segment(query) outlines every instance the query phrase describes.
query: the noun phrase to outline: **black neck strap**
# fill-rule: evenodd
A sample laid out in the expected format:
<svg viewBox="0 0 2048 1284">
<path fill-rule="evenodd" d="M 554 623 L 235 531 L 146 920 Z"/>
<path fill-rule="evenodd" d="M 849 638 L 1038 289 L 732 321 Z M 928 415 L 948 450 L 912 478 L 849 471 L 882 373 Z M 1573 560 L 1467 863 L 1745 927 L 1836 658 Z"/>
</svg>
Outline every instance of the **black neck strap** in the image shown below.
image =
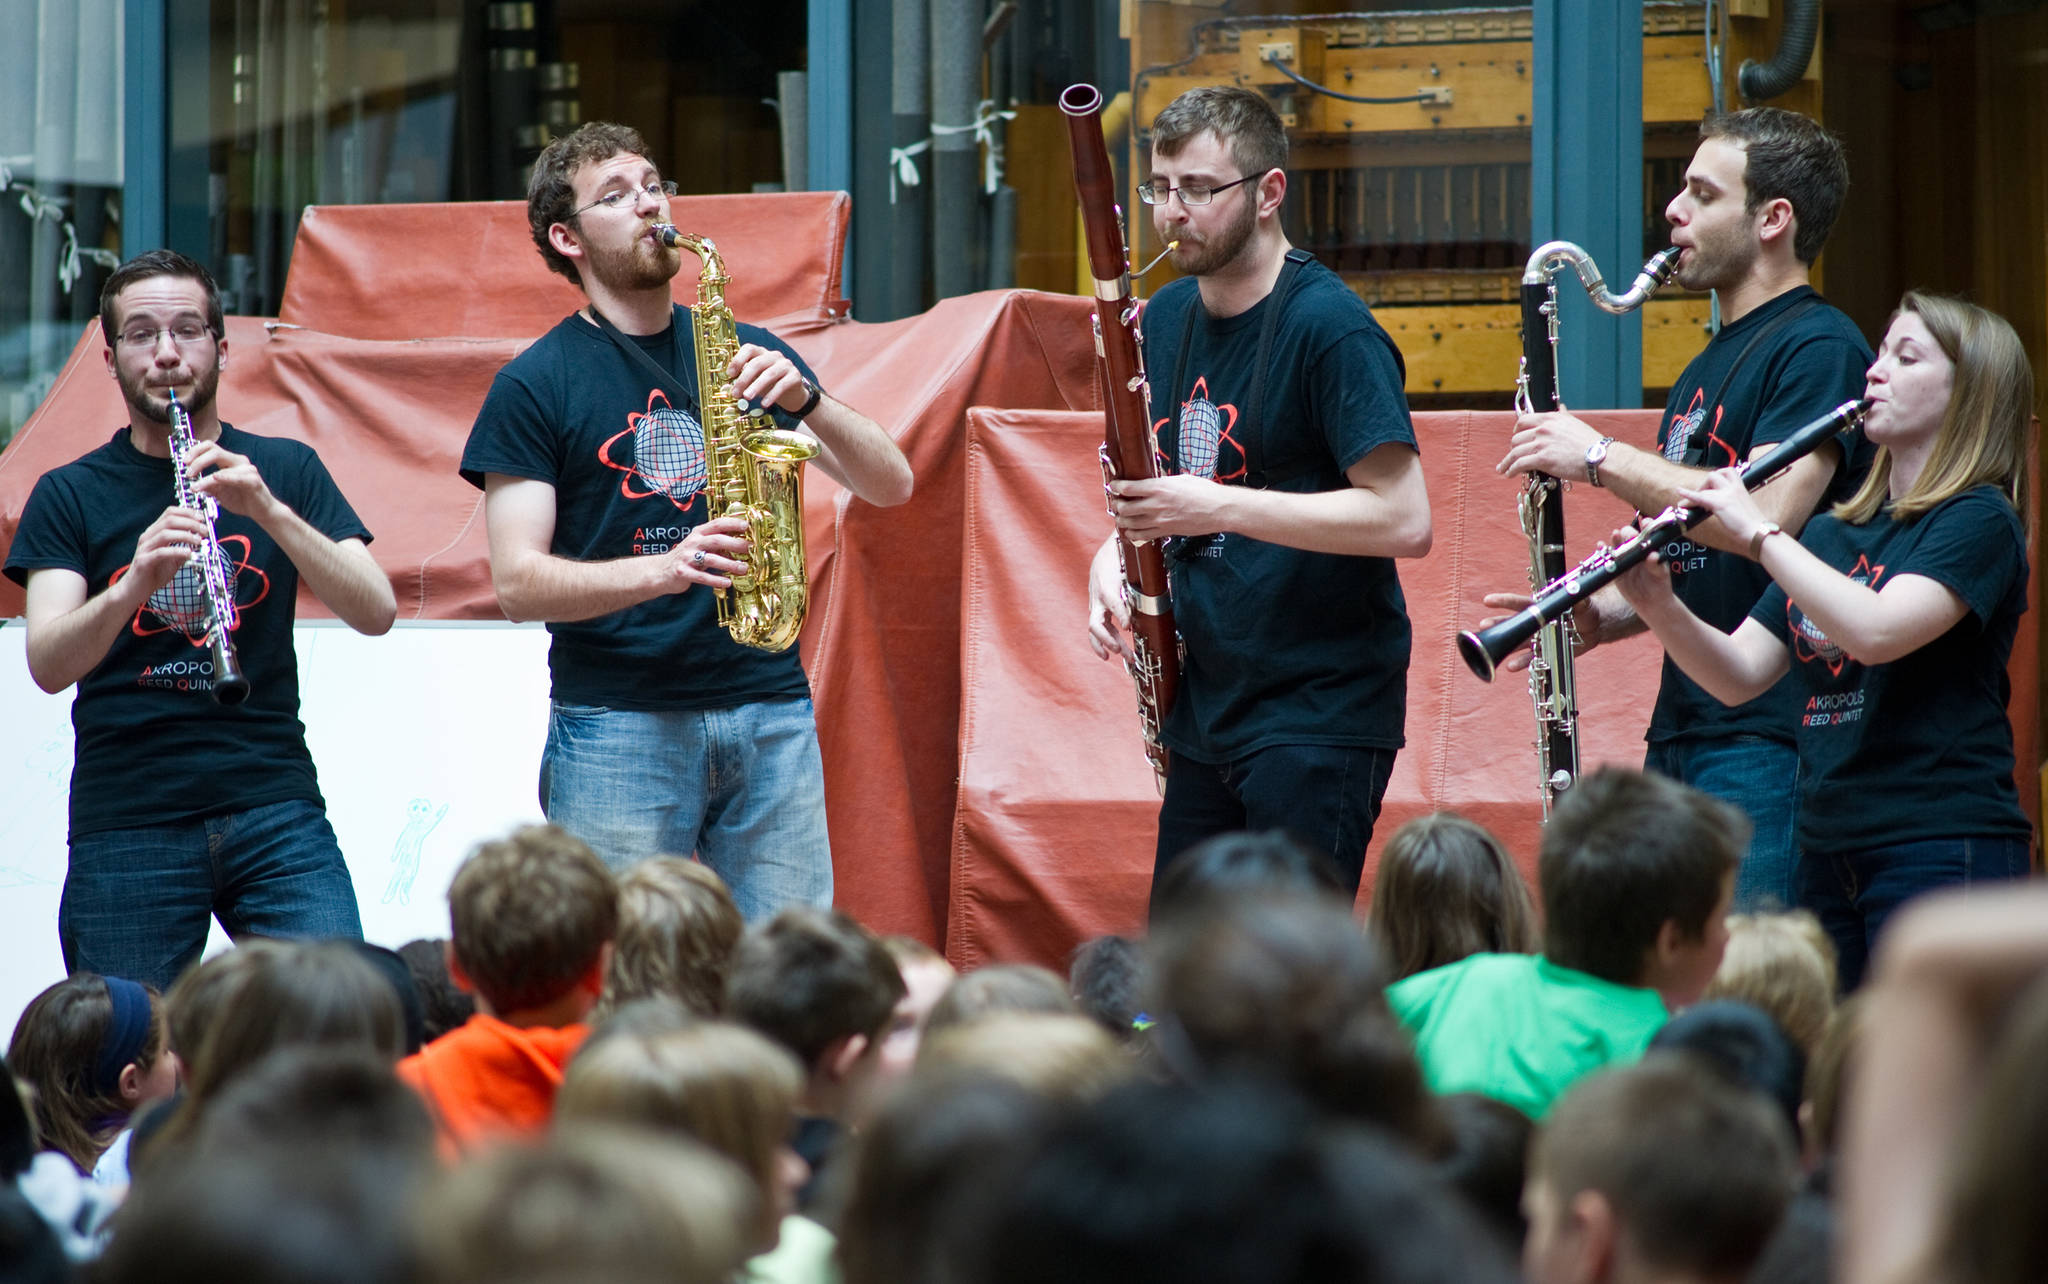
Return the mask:
<svg viewBox="0 0 2048 1284">
<path fill-rule="evenodd" d="M 1265 396 L 1271 347 L 1280 314 L 1303 266 L 1314 259 L 1306 250 L 1289 249 L 1273 288 L 1262 302 L 1266 309 L 1261 321 L 1250 394 L 1239 422 L 1245 428 L 1246 440 L 1260 439 L 1258 458 L 1265 462 L 1267 453 L 1263 436 Z M 1206 319 L 1198 290 L 1183 328 L 1169 397 L 1180 397 L 1186 386 L 1185 382 L 1195 328 Z M 1266 469 L 1246 473 L 1243 484 L 1259 489 L 1283 482 L 1310 470 L 1312 463 Z"/>
<path fill-rule="evenodd" d="M 672 403 L 679 406 L 699 404 L 700 399 L 691 392 L 690 385 L 694 383 L 694 361 L 686 361 L 681 339 L 683 328 L 680 311 L 672 307 L 670 333 L 674 354 L 674 371 L 666 370 L 650 356 L 645 349 L 611 323 L 593 303 L 588 307 L 588 313 L 602 332 L 628 357 L 629 363 L 636 363 L 655 385 L 668 394 Z"/>
<path fill-rule="evenodd" d="M 1809 294 L 1789 305 L 1776 316 L 1761 325 L 1745 344 L 1718 383 L 1711 398 L 1703 404 L 1703 414 L 1710 414 L 1721 402 L 1722 397 L 1735 375 L 1758 349 L 1764 340 L 1780 331 L 1795 318 L 1820 305 L 1822 301 L 1818 294 Z M 1696 427 L 1688 439 L 1684 463 L 1695 468 L 1705 466 L 1706 444 L 1712 434 L 1702 432 Z M 1745 461 L 1738 459 L 1730 461 L 1737 467 Z"/>
</svg>

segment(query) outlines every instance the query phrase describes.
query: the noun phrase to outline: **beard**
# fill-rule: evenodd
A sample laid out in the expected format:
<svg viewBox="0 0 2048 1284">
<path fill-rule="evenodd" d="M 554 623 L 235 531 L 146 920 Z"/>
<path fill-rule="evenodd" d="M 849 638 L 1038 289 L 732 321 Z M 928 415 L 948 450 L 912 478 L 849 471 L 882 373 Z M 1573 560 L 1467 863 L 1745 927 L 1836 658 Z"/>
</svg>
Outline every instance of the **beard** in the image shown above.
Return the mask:
<svg viewBox="0 0 2048 1284">
<path fill-rule="evenodd" d="M 137 375 L 117 366 L 117 381 L 125 400 L 133 412 L 153 422 L 166 425 L 170 424 L 169 399 L 165 387 L 150 384 L 146 375 Z M 179 399 L 188 415 L 197 414 L 212 404 L 217 392 L 220 375 L 219 363 L 216 355 L 213 360 L 193 368 L 191 392 Z"/>
<path fill-rule="evenodd" d="M 582 270 L 588 276 L 612 291 L 627 292 L 653 289 L 667 285 L 681 268 L 680 250 L 646 239 L 644 227 L 641 233 L 626 247 L 603 246 L 593 242 L 587 245 L 587 256 Z"/>
<path fill-rule="evenodd" d="M 1687 259 L 1681 264 L 1674 278 L 1682 288 L 1694 291 L 1717 290 L 1736 283 L 1750 270 L 1759 252 L 1758 247 L 1742 228 L 1730 228 L 1725 231 L 1695 242 Z"/>
<path fill-rule="evenodd" d="M 1171 262 L 1183 275 L 1200 276 L 1215 273 L 1234 261 L 1249 242 L 1257 226 L 1257 203 L 1250 199 L 1243 199 L 1239 216 L 1209 238 L 1197 238 L 1190 228 L 1179 235 L 1181 246 L 1171 252 Z M 1175 239 L 1162 232 L 1163 239 Z"/>
</svg>

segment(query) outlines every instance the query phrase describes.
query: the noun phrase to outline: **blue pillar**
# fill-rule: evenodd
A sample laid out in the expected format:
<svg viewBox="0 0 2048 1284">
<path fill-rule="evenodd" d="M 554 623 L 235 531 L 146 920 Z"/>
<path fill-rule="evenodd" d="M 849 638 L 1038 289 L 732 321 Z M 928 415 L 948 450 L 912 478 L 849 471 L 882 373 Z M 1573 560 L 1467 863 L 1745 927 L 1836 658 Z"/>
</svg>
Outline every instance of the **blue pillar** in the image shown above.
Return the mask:
<svg viewBox="0 0 2048 1284">
<path fill-rule="evenodd" d="M 1642 0 L 1534 0 L 1531 216 L 1532 246 L 1556 238 L 1579 244 L 1593 256 L 1612 290 L 1624 290 L 1644 263 L 1642 169 Z M 1573 277 L 1560 279 L 1561 327 L 1557 366 L 1561 400 L 1573 408 L 1638 407 L 1642 402 L 1642 332 L 1640 312 L 1616 319 L 1594 309 Z"/>
<path fill-rule="evenodd" d="M 853 55 L 855 47 L 853 0 L 807 0 L 808 93 L 807 140 L 810 190 L 853 190 Z M 843 294 L 853 298 L 853 259 L 849 248 L 843 263 Z"/>
<path fill-rule="evenodd" d="M 153 0 L 124 0 L 123 13 L 124 44 L 123 57 L 126 85 L 123 130 L 121 253 L 123 259 L 165 244 L 168 157 L 167 18 L 163 4 Z"/>
</svg>

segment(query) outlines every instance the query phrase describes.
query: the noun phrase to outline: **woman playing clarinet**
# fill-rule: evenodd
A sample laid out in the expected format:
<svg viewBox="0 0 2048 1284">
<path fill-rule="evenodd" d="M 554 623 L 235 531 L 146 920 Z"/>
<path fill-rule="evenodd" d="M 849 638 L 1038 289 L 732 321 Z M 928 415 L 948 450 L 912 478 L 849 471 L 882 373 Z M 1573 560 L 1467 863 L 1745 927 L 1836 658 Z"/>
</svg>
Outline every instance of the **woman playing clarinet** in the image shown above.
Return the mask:
<svg viewBox="0 0 2048 1284">
<path fill-rule="evenodd" d="M 1867 377 L 1867 437 L 1880 448 L 1864 487 L 1793 537 L 1765 518 L 1732 469 L 1714 473 L 1684 500 L 1712 511 L 1774 581 L 1732 635 L 1704 624 L 1673 596 L 1668 573 L 1645 563 L 1618 583 L 1680 669 L 1726 704 L 1751 698 L 1793 668 L 1803 694 L 1797 731 L 1800 761 L 1799 894 L 1837 944 L 1843 988 L 1859 983 L 1872 945 L 1891 913 L 1912 896 L 1937 887 L 2022 875 L 2028 866 L 2032 830 L 2016 798 L 2007 665 L 2027 593 L 2027 455 L 2034 380 L 2012 326 L 1991 312 L 1958 300 L 1914 292 L 1903 297 Z"/>
</svg>

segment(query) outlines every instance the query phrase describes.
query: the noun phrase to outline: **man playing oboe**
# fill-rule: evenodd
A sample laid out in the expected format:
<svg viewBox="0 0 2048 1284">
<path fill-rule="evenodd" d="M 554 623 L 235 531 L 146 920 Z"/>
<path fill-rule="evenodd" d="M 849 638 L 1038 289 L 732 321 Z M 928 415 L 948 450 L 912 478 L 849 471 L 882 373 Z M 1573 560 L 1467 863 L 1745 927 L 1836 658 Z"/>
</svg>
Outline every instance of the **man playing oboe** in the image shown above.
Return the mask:
<svg viewBox="0 0 2048 1284">
<path fill-rule="evenodd" d="M 27 587 L 27 662 L 37 685 L 54 694 L 76 684 L 68 869 L 59 912 L 59 934 L 68 971 L 96 971 L 166 988 L 201 953 L 214 915 L 231 935 L 362 937 L 354 889 L 326 815 L 298 712 L 298 679 L 292 633 L 300 579 L 342 620 L 367 635 L 387 632 L 397 613 L 392 588 L 365 548 L 370 535 L 310 448 L 241 431 L 220 420 L 214 398 L 229 352 L 216 286 L 204 266 L 172 251 L 151 251 L 125 263 L 108 278 L 100 300 L 106 367 L 126 402 L 129 421 L 102 446 L 39 479 L 27 503 L 4 572 Z M 212 698 L 216 673 L 199 556 L 219 558 L 237 617 L 231 638 L 251 691 L 232 708 Z M 210 549 L 203 515 L 174 503 L 171 394 L 187 411 L 196 444 L 185 471 L 195 492 L 218 503 Z"/>
<path fill-rule="evenodd" d="M 1642 513 L 1653 514 L 1678 501 L 1680 487 L 1698 488 L 1708 471 L 1755 459 L 1802 424 L 1861 394 L 1871 351 L 1851 321 L 1812 290 L 1809 277 L 1849 185 L 1841 143 L 1809 117 L 1763 106 L 1706 119 L 1682 189 L 1665 208 L 1673 245 L 1682 250 L 1675 280 L 1688 289 L 1715 291 L 1724 325 L 1672 388 L 1658 437 L 1659 453 L 1632 449 L 1563 411 L 1524 416 L 1499 469 L 1506 474 L 1542 472 L 1611 489 Z M 1645 766 L 1743 807 L 1754 823 L 1753 843 L 1737 877 L 1736 909 L 1791 905 L 1798 759 L 1794 746 L 1794 695 L 1784 681 L 1749 703 L 1724 707 L 1666 659 Z M 1743 619 L 1769 580 L 1717 521 L 1707 521 L 1661 550 L 1682 601 L 1717 628 L 1731 629 Z M 1848 496 L 1868 461 L 1860 436 L 1850 453 L 1831 443 L 1796 464 L 1759 495 L 1768 518 L 1794 534 L 1822 504 Z M 1574 611 L 1581 649 L 1641 632 L 1644 627 L 1617 591 L 1609 587 Z M 1522 594 L 1494 594 L 1486 605 L 1514 609 L 1528 603 Z"/>
<path fill-rule="evenodd" d="M 1181 687 L 1161 732 L 1171 756 L 1157 844 L 1158 871 L 1199 840 L 1236 829 L 1286 829 L 1333 860 L 1354 892 L 1403 729 L 1410 630 L 1394 558 L 1424 556 L 1433 541 L 1430 511 L 1403 386 L 1403 362 L 1391 339 L 1338 276 L 1290 246 L 1280 226 L 1288 140 L 1266 100 L 1245 89 L 1190 89 L 1153 121 L 1149 180 L 1140 190 L 1162 239 L 1180 242 L 1172 261 L 1191 278 L 1162 288 L 1143 316 L 1152 413 L 1171 475 L 1114 483 L 1111 505 L 1118 526 L 1137 539 L 1175 537 L 1169 553 L 1174 608 L 1186 650 Z M 1100 657 L 1118 656 L 1129 620 L 1114 538 L 1093 559 L 1089 640 Z"/>
</svg>

